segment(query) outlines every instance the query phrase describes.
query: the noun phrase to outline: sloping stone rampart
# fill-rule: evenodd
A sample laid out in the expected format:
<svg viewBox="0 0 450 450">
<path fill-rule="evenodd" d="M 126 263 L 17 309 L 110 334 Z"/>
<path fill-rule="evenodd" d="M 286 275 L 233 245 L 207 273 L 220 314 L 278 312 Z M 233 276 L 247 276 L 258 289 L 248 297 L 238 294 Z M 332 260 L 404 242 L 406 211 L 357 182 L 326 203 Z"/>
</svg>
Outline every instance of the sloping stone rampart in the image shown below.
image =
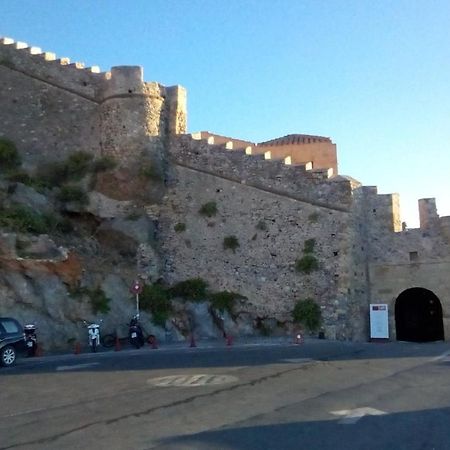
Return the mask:
<svg viewBox="0 0 450 450">
<path fill-rule="evenodd" d="M 206 142 L 192 139 L 189 135 L 173 136 L 170 145 L 170 156 L 174 162 L 192 168 L 197 169 L 248 185 L 288 195 L 297 199 L 341 210 L 347 210 L 351 204 L 352 187 L 350 181 L 340 178 L 335 181 L 327 178 L 326 172 L 307 172 L 303 166 L 293 166 L 287 165 L 282 161 L 265 160 L 263 155 L 246 155 L 244 150 L 229 150 L 219 145 L 211 145 Z"/>
</svg>

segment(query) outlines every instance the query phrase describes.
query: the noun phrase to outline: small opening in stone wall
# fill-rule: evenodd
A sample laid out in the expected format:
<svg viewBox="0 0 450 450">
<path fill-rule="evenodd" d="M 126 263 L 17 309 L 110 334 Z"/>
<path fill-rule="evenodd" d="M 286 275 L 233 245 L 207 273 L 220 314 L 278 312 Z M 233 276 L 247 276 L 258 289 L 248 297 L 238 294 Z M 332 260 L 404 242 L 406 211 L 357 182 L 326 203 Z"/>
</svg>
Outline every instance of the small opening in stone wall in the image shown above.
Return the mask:
<svg viewBox="0 0 450 450">
<path fill-rule="evenodd" d="M 335 237 L 337 235 L 335 233 L 331 233 L 331 237 Z"/>
<path fill-rule="evenodd" d="M 83 86 L 87 86 L 88 85 L 86 81 L 83 81 L 82 84 Z"/>
<path fill-rule="evenodd" d="M 418 259 L 418 252 L 416 251 L 411 251 L 413 252 L 409 252 L 409 257 L 410 261 L 417 261 Z"/>
<path fill-rule="evenodd" d="M 338 251 L 333 251 L 333 255 L 336 256 L 338 256 Z"/>
<path fill-rule="evenodd" d="M 376 209 L 373 209 L 373 213 L 376 213 Z"/>
<path fill-rule="evenodd" d="M 130 93 L 134 92 L 130 89 L 128 91 L 128 93 L 132 94 Z"/>
</svg>

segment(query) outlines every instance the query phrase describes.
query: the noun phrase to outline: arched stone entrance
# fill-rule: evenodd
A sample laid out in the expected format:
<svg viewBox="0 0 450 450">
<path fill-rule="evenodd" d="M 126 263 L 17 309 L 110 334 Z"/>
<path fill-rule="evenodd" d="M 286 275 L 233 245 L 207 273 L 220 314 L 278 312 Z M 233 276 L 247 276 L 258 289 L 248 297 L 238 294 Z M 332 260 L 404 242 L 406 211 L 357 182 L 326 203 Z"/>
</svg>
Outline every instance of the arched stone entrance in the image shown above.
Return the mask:
<svg viewBox="0 0 450 450">
<path fill-rule="evenodd" d="M 444 340 L 444 334 L 441 303 L 438 298 L 432 291 L 422 288 L 415 287 L 403 291 L 398 297 L 395 304 L 395 319 L 397 340 L 417 342 L 427 342 L 431 341 Z"/>
</svg>

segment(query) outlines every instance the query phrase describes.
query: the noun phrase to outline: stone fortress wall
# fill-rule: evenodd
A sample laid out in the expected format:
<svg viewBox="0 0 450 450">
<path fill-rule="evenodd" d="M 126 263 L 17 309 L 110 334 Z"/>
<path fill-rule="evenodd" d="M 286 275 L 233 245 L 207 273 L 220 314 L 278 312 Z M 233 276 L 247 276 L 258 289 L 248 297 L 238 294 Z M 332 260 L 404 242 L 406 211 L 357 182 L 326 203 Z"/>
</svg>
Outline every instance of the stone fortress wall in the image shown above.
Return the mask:
<svg viewBox="0 0 450 450">
<path fill-rule="evenodd" d="M 70 63 L 69 58 L 56 58 L 55 54 L 42 51 L 38 48 L 3 37 L 0 41 L 0 65 L 2 84 L 0 100 L 3 107 L 0 113 L 1 133 L 15 142 L 31 168 L 39 159 L 54 160 L 64 159 L 71 152 L 82 149 L 103 155 L 118 156 L 121 161 L 128 162 L 133 151 L 138 152 L 146 137 L 153 136 L 163 137 L 169 132 L 176 133 L 184 132 L 186 127 L 186 98 L 184 89 L 179 86 L 165 87 L 157 83 L 144 83 L 142 67 L 122 66 L 112 68 L 110 72 L 101 72 L 98 67 L 84 68 L 84 63 Z M 129 148 L 127 153 L 123 151 L 125 145 Z"/>
<path fill-rule="evenodd" d="M 159 169 L 163 182 L 157 185 L 160 196 L 148 205 L 149 217 L 157 224 L 161 277 L 170 283 L 199 276 L 209 281 L 213 288 L 231 290 L 247 296 L 246 312 L 263 320 L 287 322 L 296 300 L 311 297 L 321 305 L 326 335 L 331 338 L 365 340 L 368 336 L 368 308 L 370 302 L 387 302 L 391 307 L 391 334 L 395 336 L 393 305 L 400 292 L 418 283 L 437 293 L 442 303 L 446 332 L 450 313 L 450 287 L 443 274 L 448 273 L 450 218 L 438 218 L 432 199 L 420 201 L 421 229 L 402 231 L 398 194 L 379 195 L 375 187 L 366 187 L 350 177 L 339 175 L 336 147 L 329 138 L 306 135 L 292 135 L 258 144 L 205 132 L 187 134 L 186 92 L 181 86 L 165 87 L 157 83 L 143 82 L 142 68 L 123 65 L 102 73 L 96 68 L 85 69 L 80 63 L 71 64 L 68 60 L 5 38 L 0 41 L 0 102 L 6 106 L 0 110 L 0 134 L 16 143 L 28 167 L 32 169 L 39 161 L 64 159 L 68 154 L 81 149 L 100 155 L 112 155 L 119 161 L 119 175 L 124 183 L 130 182 L 131 168 L 147 158 Z M 302 255 L 304 242 L 314 238 L 319 270 L 309 274 L 298 273 L 293 266 Z M 202 204 L 216 202 L 218 213 L 209 219 L 199 214 Z M 240 245 L 234 252 L 222 247 L 225 236 L 236 236 Z M 122 199 L 115 184 L 112 189 L 103 189 L 106 195 Z M 422 267 L 419 277 L 398 276 L 399 270 L 408 273 Z M 177 232 L 174 227 L 180 223 L 186 225 L 183 232 Z M 429 278 L 430 267 L 437 276 Z M 419 259 L 412 260 L 415 251 Z"/>
</svg>

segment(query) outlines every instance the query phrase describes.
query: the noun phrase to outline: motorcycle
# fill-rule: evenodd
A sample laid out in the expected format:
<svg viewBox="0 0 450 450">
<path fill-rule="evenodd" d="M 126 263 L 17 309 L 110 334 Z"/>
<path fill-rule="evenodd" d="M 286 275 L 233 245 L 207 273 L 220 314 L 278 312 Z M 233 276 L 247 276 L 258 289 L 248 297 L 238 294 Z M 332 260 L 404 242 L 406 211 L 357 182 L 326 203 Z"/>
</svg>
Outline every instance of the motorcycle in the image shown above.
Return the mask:
<svg viewBox="0 0 450 450">
<path fill-rule="evenodd" d="M 138 320 L 138 316 L 134 316 L 129 325 L 129 340 L 131 345 L 138 349 L 143 346 L 145 342 L 143 332 Z"/>
<path fill-rule="evenodd" d="M 97 349 L 100 344 L 100 324 L 96 323 L 94 323 L 88 324 L 85 320 L 84 323 L 87 327 L 88 331 L 88 335 L 89 345 L 91 347 L 91 351 L 95 353 Z M 101 320 L 100 323 L 102 322 Z"/>
<path fill-rule="evenodd" d="M 32 357 L 36 356 L 38 343 L 37 345 L 36 325 L 32 324 L 27 324 L 24 326 L 25 342 L 25 343 L 27 351 L 27 355 L 28 357 Z"/>
</svg>

